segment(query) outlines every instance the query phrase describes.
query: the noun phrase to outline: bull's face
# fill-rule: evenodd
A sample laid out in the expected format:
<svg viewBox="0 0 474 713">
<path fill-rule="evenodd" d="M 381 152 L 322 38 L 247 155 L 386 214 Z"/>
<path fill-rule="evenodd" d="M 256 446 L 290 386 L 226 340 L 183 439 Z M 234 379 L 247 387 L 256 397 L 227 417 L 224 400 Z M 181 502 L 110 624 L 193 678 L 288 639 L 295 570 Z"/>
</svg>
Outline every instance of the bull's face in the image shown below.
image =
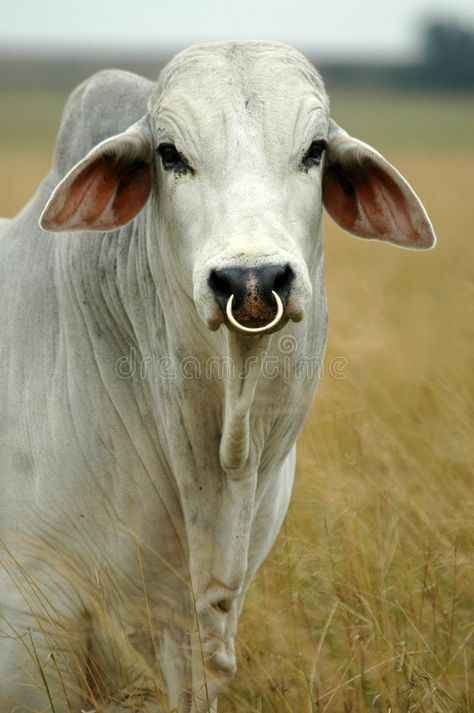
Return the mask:
<svg viewBox="0 0 474 713">
<path fill-rule="evenodd" d="M 425 210 L 410 186 L 382 156 L 365 144 L 349 136 L 330 119 L 327 96 L 318 74 L 298 52 L 282 45 L 257 43 L 202 45 L 178 55 L 163 72 L 149 102 L 149 114 L 125 132 L 103 142 L 69 172 L 53 194 L 42 216 L 42 226 L 51 230 L 113 230 L 133 219 L 147 204 L 146 233 L 154 236 L 162 260 L 179 284 L 194 300 L 198 313 L 212 331 L 224 324 L 235 330 L 250 334 L 274 331 L 290 320 L 301 321 L 311 294 L 311 285 L 322 258 L 321 219 L 323 202 L 338 224 L 359 237 L 376 238 L 407 247 L 423 248 L 432 247 L 435 238 Z M 161 227 L 150 231 L 150 224 Z"/>
<path fill-rule="evenodd" d="M 328 101 L 322 83 L 314 69 L 296 51 L 278 46 L 244 45 L 240 47 L 197 48 L 179 57 L 165 70 L 151 105 L 160 160 L 159 183 L 162 187 L 163 210 L 172 222 L 172 230 L 186 246 L 182 258 L 187 265 L 187 277 L 192 275 L 193 295 L 199 313 L 210 329 L 216 329 L 223 323 L 237 330 L 259 330 L 277 329 L 289 319 L 300 321 L 311 291 L 308 265 L 316 263 L 320 238 L 322 172 L 329 125 Z"/>
</svg>

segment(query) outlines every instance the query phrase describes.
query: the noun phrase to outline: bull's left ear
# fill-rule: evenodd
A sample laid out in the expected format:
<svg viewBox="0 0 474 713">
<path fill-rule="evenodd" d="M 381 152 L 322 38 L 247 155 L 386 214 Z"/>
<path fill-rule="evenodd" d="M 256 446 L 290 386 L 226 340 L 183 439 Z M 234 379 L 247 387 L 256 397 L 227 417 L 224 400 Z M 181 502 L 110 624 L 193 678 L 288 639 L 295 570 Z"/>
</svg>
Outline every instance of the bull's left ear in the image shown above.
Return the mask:
<svg viewBox="0 0 474 713">
<path fill-rule="evenodd" d="M 386 241 L 401 247 L 416 249 L 429 249 L 435 245 L 436 239 L 431 222 L 421 201 L 406 180 L 386 159 L 370 146 L 350 136 L 331 120 L 323 180 L 323 202 L 330 215 L 342 228 L 359 237 Z"/>
<path fill-rule="evenodd" d="M 56 232 L 71 231 L 108 231 L 116 229 L 132 220 L 146 203 L 151 189 L 154 151 L 152 138 L 147 116 L 131 126 L 125 131 L 101 142 L 70 170 L 54 190 L 40 218 L 40 226 L 46 230 Z"/>
</svg>

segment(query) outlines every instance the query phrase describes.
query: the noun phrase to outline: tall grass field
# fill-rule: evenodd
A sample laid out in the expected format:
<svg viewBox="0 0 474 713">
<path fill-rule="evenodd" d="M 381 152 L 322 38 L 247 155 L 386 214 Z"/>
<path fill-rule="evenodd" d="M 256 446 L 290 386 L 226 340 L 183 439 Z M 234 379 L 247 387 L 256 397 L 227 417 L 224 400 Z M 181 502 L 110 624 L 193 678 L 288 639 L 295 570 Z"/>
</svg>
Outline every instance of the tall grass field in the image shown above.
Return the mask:
<svg viewBox="0 0 474 713">
<path fill-rule="evenodd" d="M 249 590 L 238 633 L 238 674 L 219 702 L 221 713 L 468 713 L 474 710 L 474 362 L 474 99 L 365 92 L 339 92 L 332 97 L 333 115 L 340 126 L 376 147 L 407 177 L 426 205 L 439 239 L 435 250 L 421 254 L 347 236 L 326 218 L 326 269 L 330 322 L 326 366 L 314 406 L 299 439 L 297 477 L 289 513 L 277 542 Z M 49 166 L 64 96 L 20 92 L 0 95 L 0 215 L 13 216 L 30 197 Z"/>
</svg>

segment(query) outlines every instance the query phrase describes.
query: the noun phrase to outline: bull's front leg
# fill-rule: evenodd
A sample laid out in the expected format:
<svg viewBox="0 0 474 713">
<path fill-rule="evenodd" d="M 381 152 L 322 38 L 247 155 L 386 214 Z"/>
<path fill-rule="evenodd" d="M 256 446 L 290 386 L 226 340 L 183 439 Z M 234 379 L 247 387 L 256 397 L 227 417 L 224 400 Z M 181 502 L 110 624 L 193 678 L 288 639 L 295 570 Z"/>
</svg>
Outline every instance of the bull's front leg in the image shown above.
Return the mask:
<svg viewBox="0 0 474 713">
<path fill-rule="evenodd" d="M 191 550 L 191 559 L 195 601 L 196 619 L 193 652 L 193 688 L 198 705 L 193 709 L 201 713 L 207 710 L 223 687 L 230 682 L 236 672 L 235 641 L 238 621 L 247 588 L 259 566 L 268 553 L 276 538 L 288 508 L 295 468 L 295 449 L 293 448 L 281 466 L 265 476 L 257 476 L 256 472 L 248 472 L 240 479 L 226 478 L 222 480 L 219 496 L 215 501 L 215 517 L 212 528 L 200 527 L 192 530 L 194 546 Z"/>
<path fill-rule="evenodd" d="M 215 709 L 217 695 L 230 681 L 236 672 L 235 638 L 238 618 L 247 578 L 248 553 L 254 505 L 257 476 L 255 471 L 239 479 L 232 479 L 222 473 L 212 487 L 203 487 L 202 491 L 191 493 L 189 513 L 184 513 L 188 535 L 194 625 L 191 640 L 192 683 L 190 692 L 192 712 L 199 713 Z M 199 494 L 205 491 L 208 496 L 206 501 Z"/>
</svg>

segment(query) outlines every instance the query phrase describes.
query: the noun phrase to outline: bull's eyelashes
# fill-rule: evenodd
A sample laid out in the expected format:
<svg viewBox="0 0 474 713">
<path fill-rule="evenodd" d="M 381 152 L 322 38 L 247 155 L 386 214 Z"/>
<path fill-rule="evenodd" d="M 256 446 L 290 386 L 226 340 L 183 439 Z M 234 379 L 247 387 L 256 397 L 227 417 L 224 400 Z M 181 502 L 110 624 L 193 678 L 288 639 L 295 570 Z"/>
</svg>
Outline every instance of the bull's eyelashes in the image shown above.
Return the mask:
<svg viewBox="0 0 474 713">
<path fill-rule="evenodd" d="M 167 172 L 172 170 L 178 173 L 194 173 L 194 171 L 186 159 L 177 149 L 172 143 L 163 143 L 158 146 L 157 151 L 161 158 L 163 167 Z"/>
<path fill-rule="evenodd" d="M 320 140 L 316 140 L 312 142 L 309 148 L 303 157 L 302 161 L 302 165 L 306 168 L 310 168 L 314 166 L 319 166 L 321 162 L 322 158 L 324 152 L 327 147 L 327 141 L 322 139 Z"/>
</svg>

